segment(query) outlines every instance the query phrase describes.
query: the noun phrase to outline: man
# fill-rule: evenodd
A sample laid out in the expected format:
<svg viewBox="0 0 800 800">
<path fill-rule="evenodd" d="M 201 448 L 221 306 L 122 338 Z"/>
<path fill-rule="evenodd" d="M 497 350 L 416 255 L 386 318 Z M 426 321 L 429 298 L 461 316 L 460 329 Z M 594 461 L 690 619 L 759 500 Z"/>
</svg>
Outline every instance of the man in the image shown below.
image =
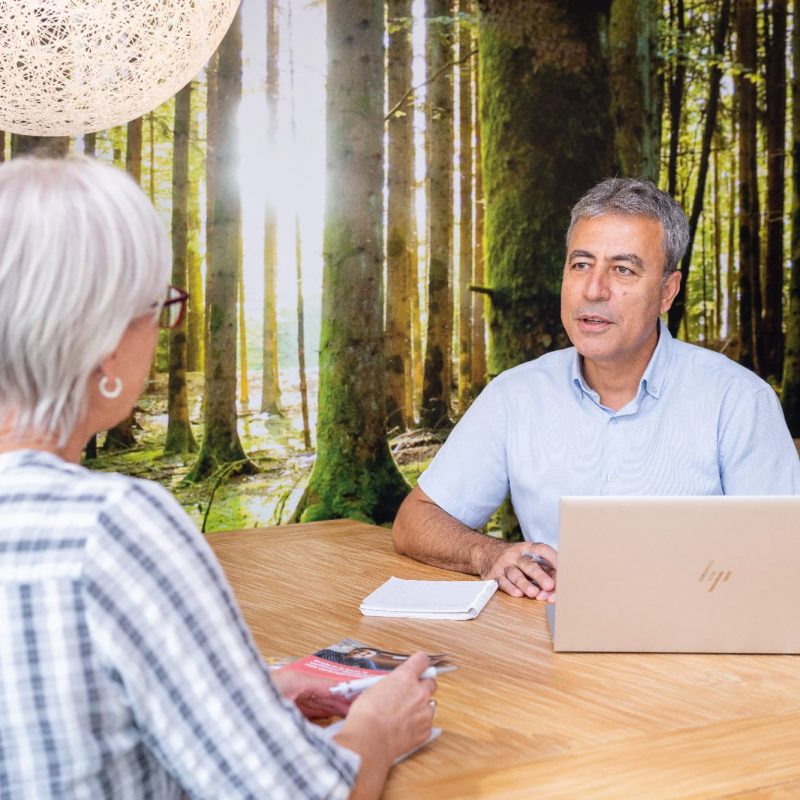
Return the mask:
<svg viewBox="0 0 800 800">
<path fill-rule="evenodd" d="M 623 495 L 800 494 L 800 463 L 774 391 L 757 376 L 722 355 L 674 340 L 658 318 L 670 308 L 682 280 L 677 268 L 689 240 L 686 217 L 676 202 L 649 182 L 636 179 L 608 179 L 590 190 L 574 207 L 568 234 L 561 298 L 561 319 L 574 347 L 545 355 L 497 376 L 471 406 L 399 510 L 392 534 L 397 551 L 434 565 L 497 580 L 500 588 L 512 595 L 554 601 L 556 587 L 558 502 L 561 495 Z M 477 533 L 509 492 L 526 541 L 511 544 Z"/>
</svg>

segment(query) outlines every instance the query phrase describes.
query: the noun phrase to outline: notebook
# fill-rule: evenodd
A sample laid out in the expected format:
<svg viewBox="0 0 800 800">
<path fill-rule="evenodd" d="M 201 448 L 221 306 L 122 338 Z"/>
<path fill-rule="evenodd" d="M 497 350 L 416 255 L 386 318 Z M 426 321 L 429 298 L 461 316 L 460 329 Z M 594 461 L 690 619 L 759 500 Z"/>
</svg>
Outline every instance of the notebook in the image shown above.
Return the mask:
<svg viewBox="0 0 800 800">
<path fill-rule="evenodd" d="M 360 609 L 363 615 L 427 619 L 466 620 L 477 616 L 498 588 L 495 580 L 483 581 L 439 581 L 407 580 L 391 577 L 361 602 Z"/>
<path fill-rule="evenodd" d="M 562 497 L 560 509 L 556 604 L 548 608 L 555 651 L 578 651 L 738 653 L 800 653 L 800 496 L 762 497 L 705 496 L 699 497 Z"/>
</svg>

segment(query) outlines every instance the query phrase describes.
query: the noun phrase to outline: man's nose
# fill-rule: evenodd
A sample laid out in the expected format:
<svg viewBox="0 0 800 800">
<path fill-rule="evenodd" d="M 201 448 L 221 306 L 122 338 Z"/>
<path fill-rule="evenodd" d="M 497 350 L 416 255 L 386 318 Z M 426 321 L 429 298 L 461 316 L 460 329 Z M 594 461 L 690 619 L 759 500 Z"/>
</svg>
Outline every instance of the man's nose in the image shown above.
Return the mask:
<svg viewBox="0 0 800 800">
<path fill-rule="evenodd" d="M 605 270 L 594 269 L 590 272 L 583 291 L 588 299 L 604 299 L 608 297 L 610 293 L 610 281 L 609 276 Z"/>
</svg>

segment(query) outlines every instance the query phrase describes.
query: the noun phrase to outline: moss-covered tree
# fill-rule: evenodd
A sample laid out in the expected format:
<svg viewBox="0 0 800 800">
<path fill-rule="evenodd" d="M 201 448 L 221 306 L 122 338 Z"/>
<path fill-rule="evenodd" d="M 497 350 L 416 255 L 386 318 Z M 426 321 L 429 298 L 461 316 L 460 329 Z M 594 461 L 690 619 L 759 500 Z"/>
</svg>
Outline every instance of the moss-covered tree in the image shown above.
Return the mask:
<svg viewBox="0 0 800 800">
<path fill-rule="evenodd" d="M 483 286 L 485 278 L 484 237 L 485 204 L 484 200 L 481 157 L 482 145 L 480 115 L 475 113 L 475 134 L 474 147 L 476 155 L 474 160 L 475 178 L 474 190 L 475 196 L 475 225 L 473 262 L 474 268 L 474 286 Z M 486 295 L 481 292 L 473 291 L 472 301 L 471 344 L 471 396 L 476 397 L 486 384 L 487 374 L 486 351 Z M 479 72 L 479 52 L 475 53 L 474 60 L 474 83 L 475 104 L 474 113 L 479 107 L 479 83 L 477 79 Z M 477 49 L 477 37 L 473 34 L 474 43 Z"/>
<path fill-rule="evenodd" d="M 201 192 L 200 188 L 205 179 L 205 149 L 199 145 L 205 134 L 201 132 L 201 115 L 205 117 L 202 92 L 203 82 L 193 83 L 193 96 L 189 140 L 189 179 L 187 207 L 188 222 L 187 241 L 187 285 L 190 296 L 187 307 L 186 332 L 187 336 L 187 370 L 192 373 L 202 370 L 205 358 L 204 345 L 204 292 L 200 244 L 201 226 L 200 201 Z"/>
<path fill-rule="evenodd" d="M 585 190 L 610 174 L 613 134 L 609 113 L 608 73 L 600 40 L 601 25 L 608 3 L 564 3 L 553 0 L 479 0 L 481 118 L 486 225 L 487 290 L 490 295 L 490 340 L 489 373 L 494 374 L 566 343 L 560 322 L 559 292 L 564 254 L 564 235 L 571 207 Z"/>
<path fill-rule="evenodd" d="M 262 390 L 260 410 L 272 414 L 281 414 L 281 396 L 279 380 L 277 304 L 277 281 L 278 267 L 277 244 L 277 212 L 275 202 L 268 197 L 265 209 L 264 226 L 264 284 L 262 350 Z M 266 72 L 267 124 L 265 145 L 271 153 L 275 153 L 277 145 L 279 100 L 280 96 L 279 53 L 280 41 L 278 0 L 267 0 L 267 26 L 266 45 L 267 51 Z"/>
<path fill-rule="evenodd" d="M 327 150 L 323 288 L 317 457 L 300 509 L 303 521 L 343 517 L 379 522 L 391 520 L 408 489 L 392 458 L 385 436 L 385 360 L 383 344 L 383 137 L 384 133 L 383 86 L 383 0 L 329 0 L 327 7 L 328 70 L 327 74 L 326 133 Z"/>
<path fill-rule="evenodd" d="M 472 120 L 473 105 L 472 100 L 472 34 L 470 26 L 467 22 L 473 12 L 473 0 L 459 0 L 458 10 L 460 22 L 458 35 L 459 137 L 459 178 L 460 190 L 458 300 L 459 299 L 458 332 L 458 411 L 463 414 L 472 400 L 471 374 L 472 346 L 471 328 L 472 316 L 472 293 L 469 288 L 474 279 L 473 216 L 474 205 L 473 200 L 473 146 L 474 134 Z"/>
<path fill-rule="evenodd" d="M 387 122 L 388 146 L 387 263 L 386 342 L 386 401 L 387 431 L 405 430 L 414 415 L 409 403 L 408 384 L 411 380 L 411 308 L 412 272 L 416 271 L 416 246 L 412 213 L 414 177 L 413 116 L 414 94 L 409 92 L 412 84 L 412 0 L 387 0 L 387 16 L 389 39 L 387 57 L 387 83 L 389 115 Z"/>
<path fill-rule="evenodd" d="M 173 253 L 172 284 L 180 288 L 186 288 L 188 281 L 188 205 L 189 183 L 189 134 L 191 115 L 192 85 L 190 81 L 178 93 L 175 98 L 173 146 L 172 217 L 172 249 Z M 171 330 L 169 340 L 168 423 L 164 451 L 168 453 L 180 453 L 195 452 L 196 446 L 189 420 L 188 393 L 186 380 L 187 364 L 187 326 L 185 318 L 178 327 Z"/>
<path fill-rule="evenodd" d="M 795 23 L 791 33 L 793 74 L 791 83 L 792 97 L 792 212 L 791 239 L 791 270 L 788 313 L 786 320 L 786 334 L 782 388 L 782 405 L 789 429 L 794 437 L 800 437 L 800 27 L 797 23 L 800 18 L 800 0 L 794 0 L 792 6 Z"/>
<path fill-rule="evenodd" d="M 241 204 L 238 181 L 239 152 L 236 119 L 242 88 L 241 10 L 218 48 L 218 61 L 213 94 L 209 83 L 209 157 L 208 194 L 210 198 L 210 235 L 208 252 L 206 305 L 208 334 L 206 346 L 206 385 L 203 441 L 191 477 L 197 481 L 223 465 L 230 465 L 230 473 L 254 472 L 256 467 L 246 458 L 237 430 L 236 393 L 237 379 L 236 370 L 237 294 L 241 245 Z"/>
<path fill-rule="evenodd" d="M 427 31 L 427 68 L 429 80 L 426 108 L 426 125 L 428 225 L 428 288 L 427 333 L 424 363 L 422 406 L 420 413 L 421 424 L 429 428 L 448 427 L 451 413 L 452 342 L 453 330 L 452 244 L 453 234 L 453 112 L 454 102 L 453 33 L 452 0 L 426 0 Z"/>
<path fill-rule="evenodd" d="M 608 35 L 611 99 L 611 112 L 614 130 L 615 160 L 621 174 L 625 176 L 641 176 L 658 183 L 660 162 L 661 126 L 663 103 L 663 84 L 659 71 L 661 65 L 658 53 L 658 33 L 663 3 L 658 0 L 612 0 Z"/>
</svg>

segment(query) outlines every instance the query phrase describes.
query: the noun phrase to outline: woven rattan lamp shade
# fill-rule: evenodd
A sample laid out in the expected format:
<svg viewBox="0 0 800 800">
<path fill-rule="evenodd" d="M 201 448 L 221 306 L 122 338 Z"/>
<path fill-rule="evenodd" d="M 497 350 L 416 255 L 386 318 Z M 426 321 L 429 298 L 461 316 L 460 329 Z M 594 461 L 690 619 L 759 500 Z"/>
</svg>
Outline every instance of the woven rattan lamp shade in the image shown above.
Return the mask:
<svg viewBox="0 0 800 800">
<path fill-rule="evenodd" d="M 0 0 L 0 129 L 22 134 L 42 136 L 74 135 L 105 129 L 137 118 L 171 97 L 199 71 L 220 43 L 232 20 L 240 0 Z"/>
</svg>

